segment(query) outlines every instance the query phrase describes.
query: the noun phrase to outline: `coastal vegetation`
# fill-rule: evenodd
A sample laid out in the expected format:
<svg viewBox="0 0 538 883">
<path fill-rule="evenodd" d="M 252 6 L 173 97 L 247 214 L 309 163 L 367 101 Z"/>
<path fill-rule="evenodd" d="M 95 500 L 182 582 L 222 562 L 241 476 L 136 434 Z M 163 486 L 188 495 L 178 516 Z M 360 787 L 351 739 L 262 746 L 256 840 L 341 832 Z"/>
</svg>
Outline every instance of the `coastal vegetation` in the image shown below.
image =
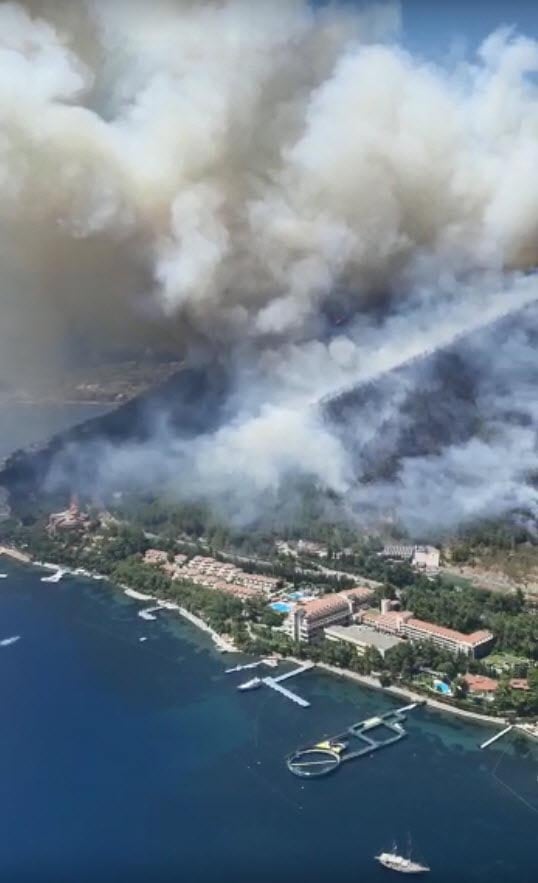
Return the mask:
<svg viewBox="0 0 538 883">
<path fill-rule="evenodd" d="M 260 654 L 274 653 L 321 662 L 362 675 L 375 675 L 384 686 L 393 684 L 432 694 L 434 676 L 451 685 L 451 695 L 442 699 L 468 709 L 524 716 L 538 715 L 538 619 L 521 591 L 510 594 L 484 591 L 454 577 L 421 575 L 406 563 L 388 562 L 380 556 L 377 542 L 368 539 L 356 540 L 353 546 L 338 552 L 333 544 L 331 554 L 338 557 L 338 572 L 350 577 L 331 575 L 315 556 L 282 556 L 275 549 L 274 538 L 253 542 L 257 556 L 245 558 L 245 546 L 233 546 L 233 531 L 225 536 L 208 528 L 203 509 L 137 501 L 140 508 L 130 521 L 120 517 L 118 509 L 105 514 L 90 511 L 83 530 L 53 532 L 47 529 L 47 519 L 42 513 L 33 519 L 7 519 L 0 523 L 0 541 L 26 550 L 34 560 L 52 561 L 74 568 L 81 567 L 107 576 L 113 583 L 175 603 L 205 621 L 216 633 L 229 635 L 240 650 Z M 429 643 L 405 642 L 387 651 L 384 659 L 374 647 L 359 655 L 352 645 L 322 639 L 307 645 L 294 642 L 280 629 L 284 618 L 261 597 L 243 601 L 224 592 L 170 576 L 164 569 L 146 564 L 143 557 L 149 547 L 165 552 L 171 562 L 178 552 L 191 556 L 211 553 L 215 558 L 238 564 L 248 560 L 249 571 L 273 575 L 295 587 L 307 586 L 328 592 L 355 584 L 362 575 L 378 580 L 375 602 L 384 597 L 397 599 L 402 607 L 413 610 L 417 617 L 465 632 L 483 628 L 490 628 L 496 639 L 496 654 L 489 659 L 473 660 L 465 655 L 455 656 Z M 498 680 L 498 689 L 485 707 L 483 698 L 471 695 L 463 677 L 468 673 L 492 676 Z M 510 684 L 513 677 L 528 679 L 528 689 L 517 690 Z M 225 546 L 215 549 L 214 541 L 223 542 Z M 263 548 L 266 558 L 258 558 Z"/>
</svg>

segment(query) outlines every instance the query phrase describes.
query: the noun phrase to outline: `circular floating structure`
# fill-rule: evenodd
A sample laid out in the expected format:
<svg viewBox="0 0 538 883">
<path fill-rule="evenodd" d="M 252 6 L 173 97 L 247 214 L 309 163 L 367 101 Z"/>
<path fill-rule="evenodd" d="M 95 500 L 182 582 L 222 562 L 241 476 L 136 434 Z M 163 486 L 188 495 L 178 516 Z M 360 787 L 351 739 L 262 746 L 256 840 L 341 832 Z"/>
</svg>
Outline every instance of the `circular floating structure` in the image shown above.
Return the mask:
<svg viewBox="0 0 538 883">
<path fill-rule="evenodd" d="M 336 770 L 342 761 L 338 751 L 330 748 L 311 747 L 311 748 L 301 749 L 291 755 L 287 759 L 287 765 L 289 770 L 296 776 L 308 778 L 320 777 L 328 774 Z"/>
</svg>

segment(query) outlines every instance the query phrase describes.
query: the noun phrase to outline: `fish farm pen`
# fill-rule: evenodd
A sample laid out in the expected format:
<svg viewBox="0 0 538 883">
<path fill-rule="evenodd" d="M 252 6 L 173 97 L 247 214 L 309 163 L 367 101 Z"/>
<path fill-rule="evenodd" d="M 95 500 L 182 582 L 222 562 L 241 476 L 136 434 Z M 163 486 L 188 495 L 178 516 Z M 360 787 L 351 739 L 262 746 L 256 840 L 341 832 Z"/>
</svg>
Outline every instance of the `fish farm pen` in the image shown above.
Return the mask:
<svg viewBox="0 0 538 883">
<path fill-rule="evenodd" d="M 418 702 L 381 715 L 369 718 L 354 724 L 338 735 L 324 739 L 310 746 L 300 748 L 287 757 L 286 761 L 289 771 L 298 777 L 311 778 L 320 777 L 335 771 L 343 763 L 367 755 L 398 742 L 407 735 L 403 725 L 405 713 L 426 702 Z M 385 736 L 380 735 L 384 732 Z"/>
</svg>

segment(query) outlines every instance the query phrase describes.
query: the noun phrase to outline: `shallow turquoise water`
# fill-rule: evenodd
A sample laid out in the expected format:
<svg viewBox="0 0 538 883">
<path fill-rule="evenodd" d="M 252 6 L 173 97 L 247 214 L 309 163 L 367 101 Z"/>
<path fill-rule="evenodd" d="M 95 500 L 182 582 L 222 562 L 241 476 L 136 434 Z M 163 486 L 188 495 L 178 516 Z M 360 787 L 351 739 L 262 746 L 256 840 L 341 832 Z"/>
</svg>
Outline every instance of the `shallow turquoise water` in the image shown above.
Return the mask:
<svg viewBox="0 0 538 883">
<path fill-rule="evenodd" d="M 0 565 L 11 576 L 0 582 L 0 639 L 20 634 L 20 642 L 0 649 L 0 695 L 3 703 L 0 733 L 0 829 L 0 879 L 15 883 L 78 883 L 138 881 L 333 881 L 383 881 L 388 873 L 374 863 L 372 855 L 411 834 L 417 855 L 432 866 L 428 880 L 535 883 L 538 822 L 537 750 L 525 742 L 525 756 L 515 743 L 504 740 L 483 753 L 476 746 L 491 731 L 421 709 L 408 719 L 409 738 L 382 752 L 346 765 L 331 777 L 309 783 L 291 776 L 283 761 L 292 748 L 398 704 L 383 695 L 327 675 L 307 672 L 294 682 L 294 689 L 313 703 L 303 710 L 267 689 L 241 694 L 234 689 L 244 675 L 224 675 L 231 658 L 217 654 L 203 635 L 168 612 L 152 624 L 137 618 L 138 604 L 100 584 L 70 579 L 57 585 L 41 584 L 37 570 Z"/>
</svg>

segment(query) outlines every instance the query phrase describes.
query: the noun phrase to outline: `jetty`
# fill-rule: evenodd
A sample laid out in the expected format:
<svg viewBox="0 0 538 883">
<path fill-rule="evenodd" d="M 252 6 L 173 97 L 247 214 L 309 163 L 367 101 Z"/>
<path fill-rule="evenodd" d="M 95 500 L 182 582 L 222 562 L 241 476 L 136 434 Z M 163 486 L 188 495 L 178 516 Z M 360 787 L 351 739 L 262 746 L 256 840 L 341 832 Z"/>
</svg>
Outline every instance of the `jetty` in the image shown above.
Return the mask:
<svg viewBox="0 0 538 883">
<path fill-rule="evenodd" d="M 290 678 L 312 669 L 314 666 L 314 662 L 308 662 L 289 672 L 280 675 L 273 679 L 276 683 L 280 683 Z"/>
<path fill-rule="evenodd" d="M 278 660 L 270 657 L 268 658 L 264 658 L 254 662 L 250 663 L 243 664 L 239 664 L 230 668 L 226 669 L 225 672 L 227 674 L 238 672 L 245 670 L 249 670 L 254 669 L 262 665 L 265 665 L 269 667 L 276 667 L 278 664 Z"/>
<path fill-rule="evenodd" d="M 488 747 L 501 738 L 507 734 L 513 729 L 513 725 L 510 725 L 501 731 L 495 734 L 490 738 L 485 741 L 480 745 L 480 749 L 484 749 Z"/>
<path fill-rule="evenodd" d="M 52 575 L 48 576 L 41 577 L 41 582 L 46 583 L 59 583 L 65 575 L 66 571 L 62 568 L 58 568 Z"/>
<path fill-rule="evenodd" d="M 420 701 L 405 706 L 401 708 L 368 718 L 353 724 L 337 735 L 323 738 L 318 742 L 299 748 L 286 758 L 286 763 L 290 772 L 297 776 L 307 778 L 321 777 L 335 771 L 341 764 L 357 758 L 372 754 L 376 751 L 394 744 L 407 736 L 403 724 L 406 714 L 426 702 Z"/>
<path fill-rule="evenodd" d="M 163 604 L 160 604 L 138 611 L 138 616 L 143 619 L 147 621 L 153 621 L 157 619 L 154 613 L 163 609 Z"/>
<path fill-rule="evenodd" d="M 310 703 L 295 693 L 280 684 L 278 680 L 271 677 L 262 678 L 262 683 L 294 702 L 302 707 L 309 707 Z"/>
<path fill-rule="evenodd" d="M 308 662 L 290 671 L 275 677 L 268 676 L 260 679 L 256 679 L 257 683 L 255 685 L 252 680 L 238 686 L 238 690 L 244 690 L 251 689 L 255 686 L 259 686 L 264 685 L 274 690 L 296 704 L 304 708 L 309 707 L 310 703 L 286 687 L 282 686 L 282 682 L 310 670 L 314 667 L 314 663 Z M 253 664 L 244 667 L 255 667 Z"/>
</svg>

